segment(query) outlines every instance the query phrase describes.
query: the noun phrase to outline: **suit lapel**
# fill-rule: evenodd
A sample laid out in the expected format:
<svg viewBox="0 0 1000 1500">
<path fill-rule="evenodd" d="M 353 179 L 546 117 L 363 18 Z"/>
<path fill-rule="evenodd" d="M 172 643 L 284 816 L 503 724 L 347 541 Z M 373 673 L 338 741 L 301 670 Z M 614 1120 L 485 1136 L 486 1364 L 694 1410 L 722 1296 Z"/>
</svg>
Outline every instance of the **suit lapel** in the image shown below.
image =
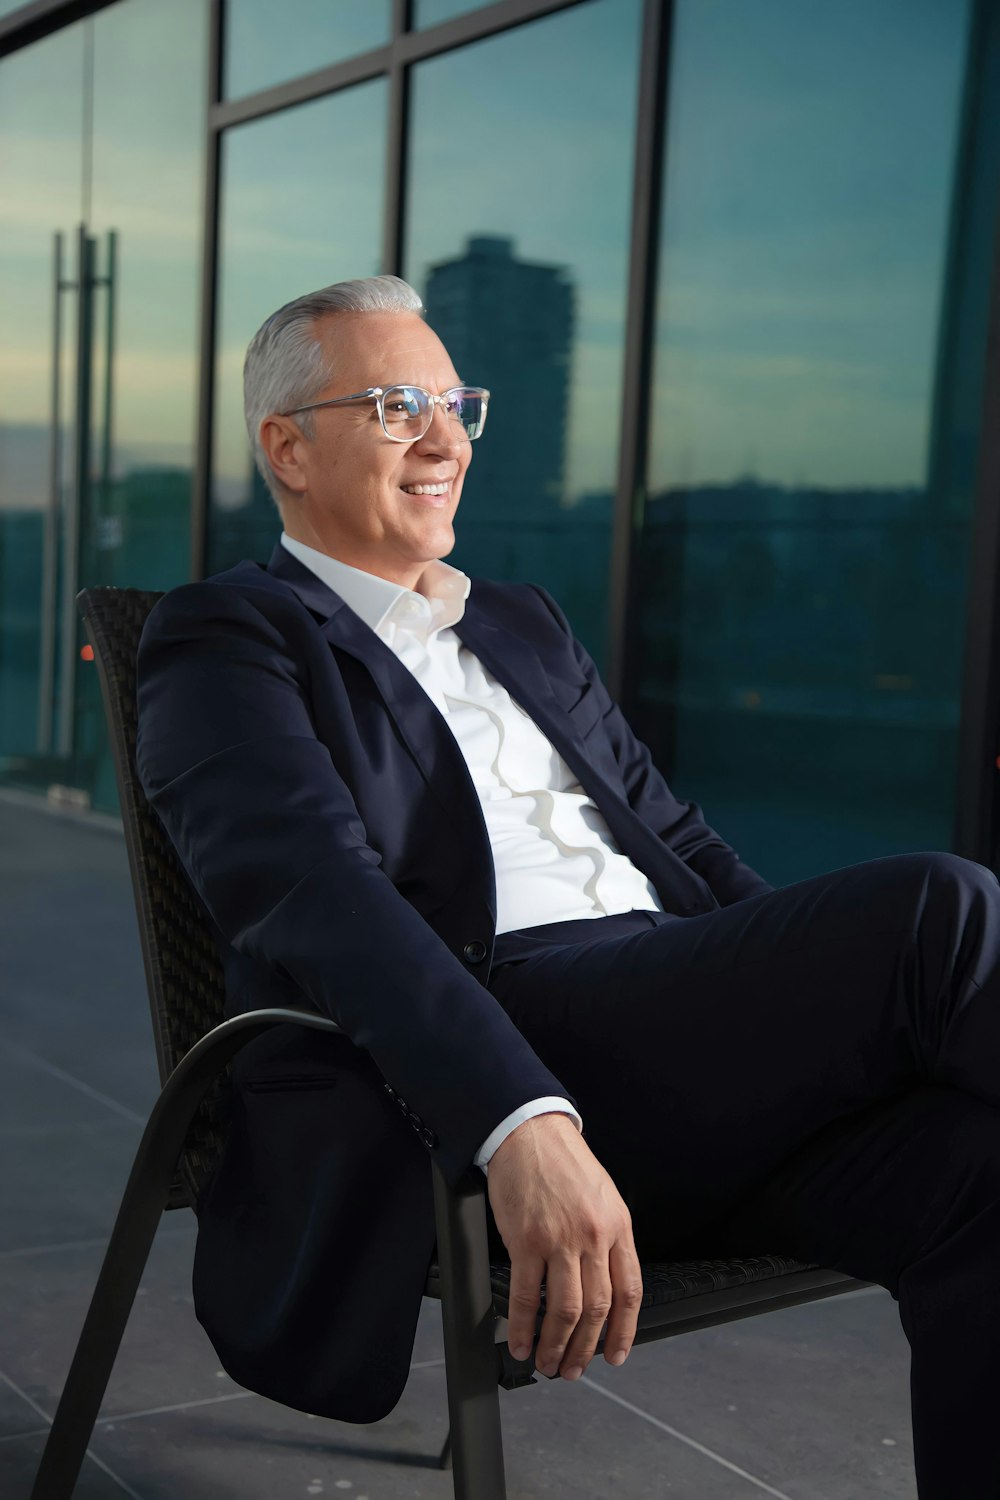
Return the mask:
<svg viewBox="0 0 1000 1500">
<path fill-rule="evenodd" d="M 449 812 L 454 814 L 456 783 L 472 786 L 466 763 L 443 717 L 414 678 L 379 637 L 315 574 L 278 543 L 268 564 L 268 572 L 288 585 L 321 621 L 321 629 L 331 645 L 347 651 L 366 666 L 399 731 L 429 785 Z M 571 719 L 557 701 L 537 652 L 525 637 L 493 625 L 477 603 L 474 587 L 462 619 L 455 627 L 458 636 L 542 730 L 590 794 L 608 798 L 609 789 L 590 764 L 583 741 Z"/>
<path fill-rule="evenodd" d="M 474 591 L 468 601 L 465 615 L 455 628 L 464 645 L 468 647 L 533 720 L 577 776 L 581 785 L 593 796 L 595 787 L 605 797 L 608 789 L 603 780 L 595 776 L 582 738 L 569 715 L 557 700 L 539 656 L 528 640 L 512 631 L 502 630 L 490 623 L 476 604 Z"/>
<path fill-rule="evenodd" d="M 320 617 L 321 631 L 332 647 L 348 652 L 366 667 L 401 736 L 429 786 L 451 817 L 456 813 L 456 789 L 464 785 L 478 812 L 479 805 L 464 758 L 444 719 L 416 680 L 385 643 L 338 595 L 278 543 L 268 565 L 268 572 L 288 585 L 311 612 Z"/>
</svg>

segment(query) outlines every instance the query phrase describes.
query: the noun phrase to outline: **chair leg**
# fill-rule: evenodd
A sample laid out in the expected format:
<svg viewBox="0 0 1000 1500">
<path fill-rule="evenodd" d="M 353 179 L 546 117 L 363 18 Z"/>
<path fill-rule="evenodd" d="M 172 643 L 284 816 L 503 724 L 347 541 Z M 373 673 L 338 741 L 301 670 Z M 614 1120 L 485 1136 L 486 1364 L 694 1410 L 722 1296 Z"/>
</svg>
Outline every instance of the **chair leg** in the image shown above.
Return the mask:
<svg viewBox="0 0 1000 1500">
<path fill-rule="evenodd" d="M 128 1183 L 81 1334 L 50 1432 L 31 1494 L 31 1500 L 68 1500 L 73 1492 L 162 1212 L 172 1179 L 172 1167 L 164 1182 L 162 1175 L 150 1171 L 141 1146 Z"/>
<path fill-rule="evenodd" d="M 498 1385 L 498 1362 L 494 1336 L 496 1320 L 490 1283 L 484 1184 L 467 1177 L 452 1191 L 435 1165 L 433 1169 L 438 1260 L 441 1274 L 443 1330 L 454 1474 L 454 1500 L 506 1500 Z"/>
<path fill-rule="evenodd" d="M 327 1017 L 288 1008 L 273 1008 L 244 1014 L 225 1021 L 201 1038 L 175 1067 L 156 1101 L 137 1151 L 99 1277 L 29 1500 L 69 1500 L 74 1488 L 159 1220 L 166 1204 L 174 1174 L 193 1117 L 212 1082 L 240 1049 L 275 1025 L 292 1023 L 323 1031 L 340 1032 L 339 1026 Z"/>
</svg>

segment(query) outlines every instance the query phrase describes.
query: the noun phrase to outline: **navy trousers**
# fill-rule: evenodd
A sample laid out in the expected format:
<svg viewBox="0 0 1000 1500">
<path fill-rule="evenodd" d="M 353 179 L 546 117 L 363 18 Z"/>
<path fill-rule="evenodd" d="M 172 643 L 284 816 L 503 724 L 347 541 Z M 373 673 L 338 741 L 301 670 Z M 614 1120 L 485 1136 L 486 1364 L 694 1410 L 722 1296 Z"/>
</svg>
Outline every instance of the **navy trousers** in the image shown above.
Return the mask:
<svg viewBox="0 0 1000 1500">
<path fill-rule="evenodd" d="M 956 856 L 932 853 L 891 857 L 849 867 L 691 919 L 643 912 L 529 929 L 499 936 L 490 988 L 535 1049 L 578 1101 L 588 1142 L 628 1201 L 640 1256 L 789 1254 L 883 1284 L 897 1300 L 911 1351 L 911 1394 L 917 1483 L 921 1500 L 1000 1500 L 1000 990 L 1000 887 L 991 871 Z"/>
</svg>

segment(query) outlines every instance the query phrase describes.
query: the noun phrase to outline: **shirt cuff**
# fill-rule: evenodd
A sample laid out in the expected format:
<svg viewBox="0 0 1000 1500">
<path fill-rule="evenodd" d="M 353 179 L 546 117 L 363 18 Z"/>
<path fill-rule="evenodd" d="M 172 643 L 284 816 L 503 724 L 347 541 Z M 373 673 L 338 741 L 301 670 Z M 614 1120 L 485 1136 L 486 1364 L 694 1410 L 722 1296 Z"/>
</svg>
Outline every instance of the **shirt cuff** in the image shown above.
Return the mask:
<svg viewBox="0 0 1000 1500">
<path fill-rule="evenodd" d="M 487 1175 L 489 1161 L 502 1143 L 519 1125 L 532 1118 L 545 1113 L 557 1112 L 569 1115 L 582 1133 L 582 1118 L 569 1101 L 562 1097 L 550 1096 L 527 1102 L 511 1113 L 492 1131 L 473 1158 L 473 1165 L 480 1167 Z"/>
</svg>

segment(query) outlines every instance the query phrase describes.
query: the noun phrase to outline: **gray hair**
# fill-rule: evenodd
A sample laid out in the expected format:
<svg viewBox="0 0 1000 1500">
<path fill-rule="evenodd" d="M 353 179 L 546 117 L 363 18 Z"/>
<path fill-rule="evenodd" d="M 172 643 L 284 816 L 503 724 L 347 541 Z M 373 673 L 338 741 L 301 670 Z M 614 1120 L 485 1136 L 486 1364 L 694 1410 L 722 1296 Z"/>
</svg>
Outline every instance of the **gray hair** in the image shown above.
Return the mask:
<svg viewBox="0 0 1000 1500">
<path fill-rule="evenodd" d="M 410 285 L 396 276 L 385 275 L 339 282 L 297 298 L 281 307 L 264 322 L 249 344 L 244 364 L 244 413 L 257 467 L 276 503 L 282 498 L 281 487 L 266 458 L 260 441 L 260 425 L 267 416 L 310 403 L 333 376 L 317 334 L 317 320 L 341 313 L 393 312 L 422 312 L 422 300 Z M 303 413 L 296 419 L 307 439 L 313 436 L 313 413 Z"/>
</svg>

